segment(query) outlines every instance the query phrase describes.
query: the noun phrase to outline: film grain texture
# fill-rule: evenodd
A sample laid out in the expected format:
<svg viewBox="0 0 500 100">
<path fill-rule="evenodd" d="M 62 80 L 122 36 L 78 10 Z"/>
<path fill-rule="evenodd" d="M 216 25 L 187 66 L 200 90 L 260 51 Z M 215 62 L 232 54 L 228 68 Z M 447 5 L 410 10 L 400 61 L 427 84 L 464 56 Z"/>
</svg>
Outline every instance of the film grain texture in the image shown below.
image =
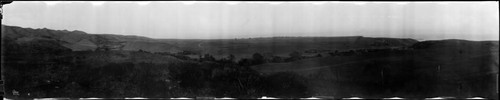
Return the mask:
<svg viewBox="0 0 500 100">
<path fill-rule="evenodd" d="M 156 1 L 144 2 L 82 1 L 78 2 L 60 1 L 37 2 L 33 1 L 15 1 L 2 7 L 2 76 L 4 96 L 9 99 L 58 98 L 161 98 L 174 99 L 191 98 L 195 99 L 276 98 L 319 98 L 326 99 L 387 98 L 391 99 L 406 98 L 438 98 L 451 99 L 476 98 L 498 99 L 499 35 L 498 2 L 326 2 L 322 1 L 310 2 L 256 2 L 234 1 L 216 2 L 202 1 L 198 2 Z"/>
</svg>

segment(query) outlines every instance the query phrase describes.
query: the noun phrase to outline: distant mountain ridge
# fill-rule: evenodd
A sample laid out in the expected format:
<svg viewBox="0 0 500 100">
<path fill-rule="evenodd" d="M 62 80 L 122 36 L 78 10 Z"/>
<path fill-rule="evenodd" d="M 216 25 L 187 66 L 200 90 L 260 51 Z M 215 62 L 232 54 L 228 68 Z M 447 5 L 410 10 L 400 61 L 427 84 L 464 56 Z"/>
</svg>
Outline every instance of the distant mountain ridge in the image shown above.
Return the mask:
<svg viewBox="0 0 500 100">
<path fill-rule="evenodd" d="M 114 35 L 110 34 L 89 34 L 85 32 L 81 31 L 53 30 L 44 28 L 42 29 L 38 29 L 24 28 L 15 26 L 11 26 L 3 25 L 2 29 L 4 33 L 2 38 L 9 38 L 18 42 L 22 41 L 43 40 L 50 40 L 57 41 L 62 44 L 62 45 L 75 51 L 94 50 L 101 48 L 107 47 L 111 49 L 124 50 L 136 50 L 143 49 L 149 51 L 165 51 L 172 50 L 175 46 L 163 43 L 159 43 L 157 40 L 145 37 L 137 36 Z M 158 48 L 149 48 L 141 47 L 143 43 L 158 44 L 167 45 L 169 46 L 163 46 L 158 49 L 162 50 L 155 50 Z"/>
<path fill-rule="evenodd" d="M 173 53 L 185 51 L 193 52 L 199 55 L 206 54 L 212 54 L 216 57 L 224 57 L 230 54 L 234 54 L 238 57 L 248 57 L 254 53 L 269 53 L 275 55 L 287 56 L 289 52 L 298 51 L 306 51 L 315 50 L 319 51 L 324 50 L 340 50 L 363 49 L 385 48 L 404 47 L 408 47 L 423 48 L 435 43 L 435 41 L 424 41 L 420 42 L 416 40 L 412 39 L 386 38 L 377 38 L 358 36 L 330 37 L 267 37 L 240 39 L 155 39 L 139 36 L 132 36 L 105 34 L 91 34 L 81 31 L 54 30 L 45 28 L 41 29 L 24 28 L 15 26 L 2 25 L 2 38 L 5 39 L 13 40 L 20 43 L 29 41 L 44 40 L 56 42 L 74 51 L 99 50 L 124 50 L 135 51 L 142 50 L 152 52 L 171 52 Z M 464 40 L 442 40 L 445 41 L 463 41 L 468 42 Z"/>
<path fill-rule="evenodd" d="M 138 36 L 110 35 L 112 34 L 91 34 L 81 31 L 53 30 L 44 28 L 42 29 L 34 29 L 3 25 L 4 34 L 3 38 L 9 38 L 19 42 L 20 41 L 45 40 L 52 40 L 57 41 L 62 44 L 62 45 L 75 51 L 94 50 L 105 47 L 118 50 L 142 50 L 154 52 L 180 52 L 181 50 L 200 51 L 199 53 L 217 53 L 217 51 L 224 51 L 225 49 L 210 50 L 207 52 L 200 52 L 204 49 L 202 48 L 184 47 L 187 46 L 196 46 L 199 44 L 207 43 L 206 48 L 208 45 L 209 49 L 231 47 L 240 47 L 240 44 L 253 44 L 258 45 L 267 44 L 271 42 L 274 44 L 280 44 L 280 45 L 271 45 L 278 48 L 282 43 L 290 44 L 295 42 L 296 44 L 315 42 L 320 42 L 325 44 L 317 44 L 318 46 L 331 45 L 331 43 L 346 45 L 356 44 L 361 47 L 368 46 L 407 46 L 417 42 L 416 40 L 410 39 L 373 38 L 361 37 L 362 36 L 342 37 L 278 37 L 264 38 L 242 39 L 233 40 L 233 39 L 196 40 L 170 39 L 154 39 L 146 37 Z M 233 44 L 226 44 L 222 42 L 235 43 Z M 302 45 L 295 46 L 300 48 Z M 254 50 L 255 52 L 259 52 L 259 50 Z M 352 48 L 351 46 L 346 48 Z M 238 48 L 232 48 L 237 50 Z M 266 50 L 262 50 L 264 53 Z"/>
</svg>

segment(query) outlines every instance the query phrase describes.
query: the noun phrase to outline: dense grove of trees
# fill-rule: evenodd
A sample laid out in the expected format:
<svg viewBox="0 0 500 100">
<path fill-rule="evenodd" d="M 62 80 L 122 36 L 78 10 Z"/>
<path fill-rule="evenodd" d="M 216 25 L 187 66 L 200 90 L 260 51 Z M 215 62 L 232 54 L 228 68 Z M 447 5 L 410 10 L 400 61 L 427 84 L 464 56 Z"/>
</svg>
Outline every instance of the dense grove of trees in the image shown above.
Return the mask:
<svg viewBox="0 0 500 100">
<path fill-rule="evenodd" d="M 235 56 L 231 54 L 224 58 L 218 59 L 209 54 L 204 54 L 197 58 L 191 58 L 185 55 L 191 55 L 196 53 L 188 51 L 184 51 L 176 53 L 162 52 L 156 54 L 173 56 L 180 59 L 187 60 L 193 60 L 201 62 L 208 61 L 222 63 L 227 63 L 236 64 L 240 66 L 249 66 L 262 64 L 267 63 L 282 63 L 291 62 L 304 59 L 318 57 L 324 57 L 320 52 L 315 52 L 313 56 L 304 56 L 303 53 L 297 51 L 291 52 L 288 55 L 288 57 L 274 56 L 273 54 L 267 53 L 262 54 L 260 53 L 254 53 L 251 58 L 244 58 L 237 60 Z M 383 49 L 357 49 L 341 51 L 337 50 L 334 51 L 330 50 L 313 50 L 316 51 L 323 51 L 329 51 L 325 53 L 331 56 L 361 56 L 359 55 L 366 56 L 379 56 L 395 54 L 405 54 L 409 53 L 407 48 L 387 48 Z M 312 53 L 309 51 L 305 51 L 304 53 Z M 141 52 L 146 52 L 148 51 L 138 50 Z"/>
<path fill-rule="evenodd" d="M 407 54 L 411 53 L 411 49 L 405 48 L 385 48 L 381 49 L 357 49 L 342 51 L 335 50 L 334 52 L 329 52 L 327 53 L 331 56 L 381 56 L 395 54 Z"/>
</svg>

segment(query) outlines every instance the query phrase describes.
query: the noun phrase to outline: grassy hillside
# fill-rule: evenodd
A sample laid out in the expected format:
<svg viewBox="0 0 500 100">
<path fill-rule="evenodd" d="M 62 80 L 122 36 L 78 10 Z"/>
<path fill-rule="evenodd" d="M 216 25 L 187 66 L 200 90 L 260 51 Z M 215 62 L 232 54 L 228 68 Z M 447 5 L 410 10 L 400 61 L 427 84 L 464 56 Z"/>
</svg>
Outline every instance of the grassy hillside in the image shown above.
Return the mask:
<svg viewBox="0 0 500 100">
<path fill-rule="evenodd" d="M 445 40 L 441 41 L 426 41 L 417 43 L 412 46 L 410 50 L 403 50 L 398 53 L 396 51 L 386 52 L 383 50 L 376 52 L 364 52 L 359 55 L 343 56 L 331 56 L 319 58 L 309 59 L 286 63 L 270 63 L 258 65 L 252 67 L 260 72 L 269 74 L 283 72 L 291 72 L 299 74 L 307 78 L 308 83 L 308 87 L 318 95 L 333 96 L 357 96 L 378 98 L 389 95 L 404 97 L 439 96 L 448 96 L 463 97 L 482 96 L 495 97 L 496 79 L 496 75 L 498 75 L 498 41 L 476 41 L 454 40 Z"/>
<path fill-rule="evenodd" d="M 12 39 L 16 41 L 27 41 L 43 39 L 44 40 L 50 40 L 57 41 L 65 47 L 69 48 L 75 51 L 81 51 L 94 50 L 105 47 L 115 50 L 139 50 L 141 49 L 151 51 L 163 51 L 161 52 L 169 51 L 175 49 L 175 46 L 169 45 L 166 43 L 160 43 L 153 39 L 144 37 L 136 36 L 113 35 L 109 34 L 90 34 L 80 31 L 55 30 L 47 29 L 37 29 L 25 28 L 14 26 L 10 26 L 2 25 L 3 34 L 2 38 L 8 38 Z M 152 45 L 146 47 L 143 45 Z"/>
<path fill-rule="evenodd" d="M 408 98 L 421 98 L 441 96 L 498 98 L 496 92 L 498 75 L 499 41 L 440 40 L 419 42 L 413 39 L 375 38 L 357 36 L 345 37 L 281 37 L 238 39 L 215 39 L 211 40 L 191 39 L 152 39 L 144 37 L 101 34 L 89 34 L 79 31 L 72 31 L 41 29 L 33 29 L 10 26 L 2 26 L 2 69 L 5 81 L 6 98 L 71 97 L 195 97 L 204 96 L 253 98 L 265 96 L 295 98 L 318 96 L 332 96 L 336 98 L 357 96 L 367 98 L 403 97 Z M 18 95 L 12 94 L 11 91 L 18 91 Z"/>
<path fill-rule="evenodd" d="M 175 97 L 186 97 L 209 96 L 225 97 L 254 98 L 269 94 L 288 97 L 293 97 L 297 96 L 304 97 L 309 95 L 305 86 L 297 82 L 290 83 L 290 81 L 297 81 L 293 74 L 287 73 L 281 73 L 264 76 L 253 70 L 244 66 L 240 66 L 233 61 L 217 60 L 213 59 L 205 60 L 200 60 L 190 59 L 184 56 L 166 52 L 156 53 L 143 50 L 98 50 L 94 51 L 90 50 L 79 51 L 67 47 L 66 42 L 58 39 L 33 37 L 2 37 L 2 64 L 3 78 L 5 81 L 5 98 L 16 99 L 67 97 L 73 98 L 96 97 L 107 98 L 140 97 L 147 97 L 151 98 L 160 97 L 164 98 Z M 289 87 L 278 87 L 287 84 L 292 85 Z M 30 38 L 25 40 L 19 38 Z"/>
<path fill-rule="evenodd" d="M 197 39 L 154 39 L 137 36 L 128 36 L 104 34 L 90 34 L 80 31 L 53 30 L 47 29 L 34 29 L 3 25 L 4 34 L 3 38 L 10 38 L 19 41 L 30 41 L 34 39 L 42 39 L 58 41 L 66 47 L 76 51 L 96 50 L 97 49 L 108 48 L 114 50 L 130 50 L 132 51 L 143 50 L 151 52 L 168 52 L 175 53 L 184 51 L 193 52 L 192 56 L 197 56 L 205 54 L 210 54 L 217 58 L 224 58 L 231 54 L 235 56 L 237 59 L 250 57 L 254 53 L 264 53 L 276 56 L 288 56 L 288 54 L 295 51 L 302 52 L 310 51 L 317 52 L 325 52 L 339 50 L 346 50 L 364 48 L 385 48 L 409 46 L 419 41 L 411 39 L 383 38 L 374 38 L 357 36 L 337 37 L 278 37 L 260 38 L 238 39 L 213 39 L 209 40 Z"/>
<path fill-rule="evenodd" d="M 382 38 L 373 38 L 357 36 L 353 36 L 351 37 L 283 37 L 261 38 L 239 39 L 232 39 L 210 40 L 161 40 L 163 41 L 167 41 L 168 43 L 177 44 L 184 50 L 192 51 L 203 54 L 207 53 L 215 55 L 216 58 L 225 57 L 231 54 L 235 55 L 238 58 L 249 58 L 254 53 L 265 53 L 270 54 L 276 56 L 288 56 L 289 53 L 296 51 L 301 52 L 310 51 L 314 51 L 320 53 L 325 53 L 330 51 L 341 50 L 346 50 L 364 48 L 379 48 L 402 47 L 411 45 L 419 41 L 411 39 L 404 39 Z"/>
</svg>

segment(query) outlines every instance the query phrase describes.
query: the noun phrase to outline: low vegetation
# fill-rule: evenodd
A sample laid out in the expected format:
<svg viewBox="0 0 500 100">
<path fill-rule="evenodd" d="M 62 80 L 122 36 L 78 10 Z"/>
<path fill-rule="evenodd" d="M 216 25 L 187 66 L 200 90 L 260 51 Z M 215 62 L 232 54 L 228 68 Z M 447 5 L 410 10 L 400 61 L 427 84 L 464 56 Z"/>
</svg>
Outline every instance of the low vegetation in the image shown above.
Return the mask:
<svg viewBox="0 0 500 100">
<path fill-rule="evenodd" d="M 484 97 L 493 98 L 498 96 L 495 91 L 498 76 L 498 41 L 477 41 L 455 40 L 424 41 L 420 42 L 410 39 L 370 38 L 364 37 L 289 37 L 207 40 L 176 40 L 172 39 L 158 40 L 143 37 L 111 35 L 90 35 L 80 31 L 56 31 L 45 29 L 27 29 L 16 27 L 4 26 L 6 31 L 2 41 L 2 69 L 5 82 L 5 97 L 13 98 L 70 97 L 74 98 L 91 97 L 163 97 L 221 97 L 254 98 L 265 96 L 288 98 L 296 98 L 316 96 L 353 97 L 384 98 L 389 95 L 409 98 L 413 97 L 418 98 L 440 96 Z"/>
</svg>

